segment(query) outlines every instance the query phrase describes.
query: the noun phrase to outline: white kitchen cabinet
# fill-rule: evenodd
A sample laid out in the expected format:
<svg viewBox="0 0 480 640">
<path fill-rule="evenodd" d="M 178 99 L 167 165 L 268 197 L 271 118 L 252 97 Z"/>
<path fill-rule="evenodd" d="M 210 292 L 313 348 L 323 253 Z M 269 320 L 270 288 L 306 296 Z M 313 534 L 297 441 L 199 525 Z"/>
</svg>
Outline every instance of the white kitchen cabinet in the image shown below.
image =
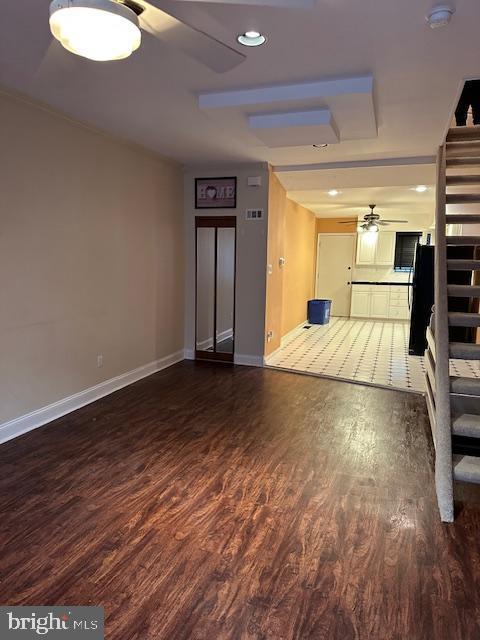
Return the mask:
<svg viewBox="0 0 480 640">
<path fill-rule="evenodd" d="M 378 291 L 374 289 L 370 295 L 370 317 L 375 318 L 387 318 L 389 314 L 389 304 L 390 298 L 388 290 L 384 291 Z"/>
<path fill-rule="evenodd" d="M 357 242 L 356 265 L 371 265 L 375 264 L 375 258 L 377 237 L 370 233 L 358 233 Z"/>
<path fill-rule="evenodd" d="M 377 234 L 378 236 L 375 255 L 375 264 L 378 265 L 392 266 L 394 263 L 396 232 L 382 231 Z"/>
<path fill-rule="evenodd" d="M 409 287 L 405 286 L 391 286 L 390 297 L 389 312 L 388 317 L 391 319 L 406 320 L 410 318 L 409 299 Z"/>
<path fill-rule="evenodd" d="M 359 233 L 357 239 L 357 246 L 356 265 L 370 265 L 393 266 L 395 249 L 396 233 L 387 231 L 381 231 L 377 234 L 367 233 Z"/>
<path fill-rule="evenodd" d="M 357 287 L 352 285 L 351 310 L 351 316 L 358 317 L 370 317 L 370 287 L 361 286 Z"/>
<path fill-rule="evenodd" d="M 376 319 L 407 320 L 410 318 L 410 311 L 408 305 L 408 297 L 409 289 L 407 286 L 383 285 L 356 285 L 352 285 L 351 310 L 351 317 L 369 318 Z"/>
</svg>

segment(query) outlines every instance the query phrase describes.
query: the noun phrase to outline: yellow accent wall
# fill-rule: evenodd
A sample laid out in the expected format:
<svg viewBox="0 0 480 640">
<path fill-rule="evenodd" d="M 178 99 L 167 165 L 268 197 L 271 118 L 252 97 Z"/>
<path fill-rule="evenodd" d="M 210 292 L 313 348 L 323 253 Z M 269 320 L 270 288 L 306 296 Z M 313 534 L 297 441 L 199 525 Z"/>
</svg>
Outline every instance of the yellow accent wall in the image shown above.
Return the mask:
<svg viewBox="0 0 480 640">
<path fill-rule="evenodd" d="M 268 221 L 267 263 L 271 269 L 271 273 L 267 273 L 266 294 L 265 339 L 265 355 L 269 355 L 279 347 L 282 334 L 283 292 L 283 279 L 284 271 L 279 265 L 280 257 L 284 257 L 285 241 L 285 212 L 287 199 L 285 190 L 274 173 L 270 170 L 269 176 Z M 268 331 L 274 332 L 272 341 L 267 341 L 266 336 Z"/>
<path fill-rule="evenodd" d="M 273 332 L 273 339 L 265 342 L 265 355 L 269 355 L 279 347 L 282 337 L 307 318 L 307 301 L 313 297 L 314 291 L 315 257 L 315 216 L 311 211 L 287 198 L 286 192 L 274 173 L 270 171 L 269 178 L 269 189 L 267 262 L 271 267 L 271 273 L 267 274 L 265 335 L 269 331 Z M 280 267 L 280 257 L 285 258 L 285 265 Z"/>
<path fill-rule="evenodd" d="M 355 233 L 357 230 L 357 226 L 358 222 L 356 218 L 316 218 L 316 233 Z M 350 224 L 342 224 L 346 222 Z"/>
<path fill-rule="evenodd" d="M 307 300 L 314 298 L 315 254 L 315 215 L 309 210 L 287 198 L 285 212 L 285 255 L 286 263 L 284 268 L 283 291 L 282 336 L 288 333 L 307 318 Z"/>
</svg>

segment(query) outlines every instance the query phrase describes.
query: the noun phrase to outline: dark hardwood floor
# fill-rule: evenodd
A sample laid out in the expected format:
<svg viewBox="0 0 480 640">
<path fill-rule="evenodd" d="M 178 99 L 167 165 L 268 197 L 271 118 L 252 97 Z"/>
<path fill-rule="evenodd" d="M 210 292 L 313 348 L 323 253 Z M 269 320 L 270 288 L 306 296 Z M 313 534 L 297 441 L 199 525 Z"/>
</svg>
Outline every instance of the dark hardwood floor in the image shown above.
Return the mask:
<svg viewBox="0 0 480 640">
<path fill-rule="evenodd" d="M 480 636 L 480 502 L 477 488 L 466 488 L 460 496 L 458 519 L 452 526 L 439 523 L 433 485 L 432 448 L 423 397 L 271 370 L 184 362 L 0 447 L 0 503 L 1 509 L 0 604 L 92 604 L 105 606 L 108 640 L 307 640 L 478 640 Z"/>
</svg>

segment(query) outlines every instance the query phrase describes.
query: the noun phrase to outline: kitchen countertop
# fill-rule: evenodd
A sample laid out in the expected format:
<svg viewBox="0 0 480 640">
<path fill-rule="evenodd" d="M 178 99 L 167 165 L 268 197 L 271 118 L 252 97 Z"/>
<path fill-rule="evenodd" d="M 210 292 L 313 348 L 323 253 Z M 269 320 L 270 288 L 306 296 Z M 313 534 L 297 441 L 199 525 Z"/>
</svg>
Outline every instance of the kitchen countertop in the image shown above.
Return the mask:
<svg viewBox="0 0 480 640">
<path fill-rule="evenodd" d="M 412 282 L 388 282 L 368 281 L 352 281 L 351 284 L 354 285 L 369 285 L 390 286 L 412 286 Z"/>
</svg>

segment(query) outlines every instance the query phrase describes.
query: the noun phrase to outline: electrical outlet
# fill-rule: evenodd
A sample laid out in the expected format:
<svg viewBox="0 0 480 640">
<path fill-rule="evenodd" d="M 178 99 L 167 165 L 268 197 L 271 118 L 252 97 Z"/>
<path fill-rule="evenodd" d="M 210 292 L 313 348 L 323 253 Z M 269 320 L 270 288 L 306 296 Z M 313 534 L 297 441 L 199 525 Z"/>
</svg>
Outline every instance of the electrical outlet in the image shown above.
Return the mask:
<svg viewBox="0 0 480 640">
<path fill-rule="evenodd" d="M 97 355 L 97 367 L 99 368 L 103 366 L 103 355 L 101 354 L 99 355 Z"/>
<path fill-rule="evenodd" d="M 267 342 L 270 342 L 273 338 L 273 331 L 271 330 L 270 329 L 267 333 Z"/>
</svg>

